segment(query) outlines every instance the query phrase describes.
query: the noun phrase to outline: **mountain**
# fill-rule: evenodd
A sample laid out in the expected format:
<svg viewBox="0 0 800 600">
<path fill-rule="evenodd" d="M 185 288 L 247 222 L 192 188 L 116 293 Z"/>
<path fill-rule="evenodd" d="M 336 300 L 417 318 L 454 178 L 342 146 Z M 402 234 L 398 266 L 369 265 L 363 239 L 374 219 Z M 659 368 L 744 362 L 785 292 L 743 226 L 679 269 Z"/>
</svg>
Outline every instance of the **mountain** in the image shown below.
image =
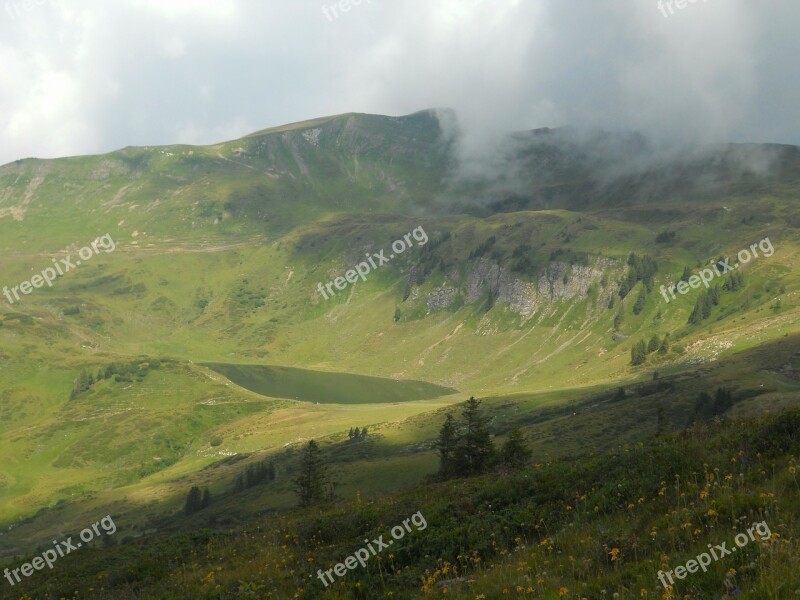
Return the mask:
<svg viewBox="0 0 800 600">
<path fill-rule="evenodd" d="M 378 497 L 419 484 L 437 469 L 434 443 L 445 412 L 471 395 L 482 397 L 498 440 L 517 425 L 535 437 L 534 451 L 552 461 L 651 439 L 656 425 L 664 433 L 681 430 L 697 415 L 696 394 L 730 388 L 733 397 L 718 415 L 752 418 L 797 404 L 798 394 L 798 254 L 800 148 L 774 145 L 728 144 L 697 148 L 663 148 L 637 134 L 545 129 L 508 134 L 474 152 L 450 112 L 429 110 L 402 117 L 348 114 L 281 126 L 217 145 L 127 148 L 104 155 L 47 160 L 25 159 L 0 167 L 0 287 L 0 365 L 0 521 L 7 524 L 4 556 L 18 555 L 111 511 L 133 538 L 195 526 L 198 521 L 163 520 L 181 507 L 189 487 L 210 485 L 217 500 L 216 524 L 236 525 L 263 511 L 285 511 L 295 504 L 289 479 L 303 443 L 318 438 L 338 470 L 341 495 Z M 228 495 L 241 469 L 266 459 L 278 464 L 278 482 L 262 494 Z M 70 255 L 74 266 L 47 285 L 33 279 Z M 363 443 L 350 443 L 346 432 L 356 426 L 370 429 Z M 744 262 L 735 272 L 715 274 L 711 266 Z M 687 272 L 686 293 L 668 294 Z M 688 276 L 709 272 L 709 289 Z"/>
</svg>

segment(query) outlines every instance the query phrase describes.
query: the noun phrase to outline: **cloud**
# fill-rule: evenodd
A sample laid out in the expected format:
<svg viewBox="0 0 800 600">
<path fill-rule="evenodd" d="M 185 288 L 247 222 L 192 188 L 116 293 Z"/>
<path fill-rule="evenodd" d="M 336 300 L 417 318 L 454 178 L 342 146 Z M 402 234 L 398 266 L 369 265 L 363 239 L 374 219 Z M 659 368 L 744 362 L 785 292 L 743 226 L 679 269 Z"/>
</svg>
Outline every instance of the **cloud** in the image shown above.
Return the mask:
<svg viewBox="0 0 800 600">
<path fill-rule="evenodd" d="M 151 145 L 178 142 L 211 143 L 279 124 L 350 111 L 400 115 L 431 107 L 454 107 L 465 130 L 465 153 L 474 155 L 493 143 L 500 131 L 563 125 L 643 132 L 670 141 L 747 141 L 800 143 L 800 98 L 796 59 L 800 45 L 794 26 L 800 19 L 800 6 L 792 0 L 712 0 L 692 3 L 665 19 L 654 0 L 442 0 L 364 1 L 330 20 L 322 9 L 339 3 L 312 0 L 248 2 L 244 0 L 121 0 L 111 3 L 70 0 L 35 1 L 27 11 L 19 0 L 0 9 L 0 164 L 25 156 L 47 157 L 102 152 L 129 145 Z"/>
</svg>

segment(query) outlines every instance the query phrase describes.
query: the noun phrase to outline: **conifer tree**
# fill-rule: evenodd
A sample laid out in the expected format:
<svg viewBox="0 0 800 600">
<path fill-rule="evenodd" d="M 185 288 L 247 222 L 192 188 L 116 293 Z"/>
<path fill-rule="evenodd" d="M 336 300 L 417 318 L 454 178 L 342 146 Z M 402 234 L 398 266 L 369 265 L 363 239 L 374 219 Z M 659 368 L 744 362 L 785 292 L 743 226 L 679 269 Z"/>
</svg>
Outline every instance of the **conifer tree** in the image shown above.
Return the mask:
<svg viewBox="0 0 800 600">
<path fill-rule="evenodd" d="M 524 467 L 530 460 L 532 453 L 528 445 L 525 437 L 519 427 L 515 427 L 510 433 L 506 441 L 503 445 L 501 451 L 502 462 L 506 466 L 513 469 L 518 469 Z"/>
<path fill-rule="evenodd" d="M 480 401 L 470 396 L 462 413 L 466 430 L 456 451 L 456 470 L 461 475 L 474 475 L 482 473 L 490 464 L 494 450 L 487 426 L 487 420 L 480 413 Z"/>
<path fill-rule="evenodd" d="M 646 360 L 647 353 L 645 344 L 644 340 L 640 340 L 632 347 L 631 352 L 631 365 L 636 366 L 643 364 Z"/>
<path fill-rule="evenodd" d="M 300 472 L 295 481 L 295 489 L 301 506 L 309 506 L 323 501 L 331 497 L 326 466 L 323 462 L 319 448 L 315 441 L 311 440 L 306 447 L 300 466 Z"/>
<path fill-rule="evenodd" d="M 644 287 L 642 287 L 635 303 L 633 307 L 633 314 L 638 315 L 643 311 L 645 305 L 646 299 L 646 292 Z"/>
<path fill-rule="evenodd" d="M 440 463 L 439 470 L 439 476 L 443 478 L 448 478 L 455 474 L 455 455 L 458 443 L 458 435 L 456 426 L 452 415 L 448 414 L 444 423 L 440 430 L 437 445 Z"/>
<path fill-rule="evenodd" d="M 193 486 L 188 493 L 185 504 L 184 511 L 186 515 L 190 515 L 202 508 L 202 496 L 200 488 L 196 486 Z"/>
</svg>

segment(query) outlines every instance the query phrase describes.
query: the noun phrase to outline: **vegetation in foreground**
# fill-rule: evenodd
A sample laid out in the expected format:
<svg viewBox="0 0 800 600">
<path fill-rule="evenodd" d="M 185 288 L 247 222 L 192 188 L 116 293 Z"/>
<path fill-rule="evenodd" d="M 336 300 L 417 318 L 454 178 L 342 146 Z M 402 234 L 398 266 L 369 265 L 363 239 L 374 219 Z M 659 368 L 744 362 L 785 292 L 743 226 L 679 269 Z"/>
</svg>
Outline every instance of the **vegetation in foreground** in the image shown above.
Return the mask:
<svg viewBox="0 0 800 600">
<path fill-rule="evenodd" d="M 31 577 L 12 591 L 5 585 L 4 598 L 46 599 L 53 598 L 418 598 L 423 597 L 480 598 L 528 597 L 533 598 L 788 598 L 800 593 L 797 539 L 800 510 L 797 458 L 800 451 L 800 410 L 794 409 L 762 419 L 714 420 L 694 425 L 679 434 L 576 459 L 533 464 L 516 471 L 499 469 L 487 475 L 424 484 L 406 492 L 373 500 L 351 499 L 261 518 L 242 528 L 225 532 L 202 530 L 89 549 L 65 557 L 52 572 Z M 325 588 L 315 576 L 362 548 L 364 539 L 389 538 L 390 528 L 419 510 L 428 526 L 407 536 Z M 734 535 L 765 521 L 772 535 L 755 541 L 666 589 L 657 580 L 657 571 L 675 568 L 707 549 L 708 544 L 733 543 Z"/>
</svg>

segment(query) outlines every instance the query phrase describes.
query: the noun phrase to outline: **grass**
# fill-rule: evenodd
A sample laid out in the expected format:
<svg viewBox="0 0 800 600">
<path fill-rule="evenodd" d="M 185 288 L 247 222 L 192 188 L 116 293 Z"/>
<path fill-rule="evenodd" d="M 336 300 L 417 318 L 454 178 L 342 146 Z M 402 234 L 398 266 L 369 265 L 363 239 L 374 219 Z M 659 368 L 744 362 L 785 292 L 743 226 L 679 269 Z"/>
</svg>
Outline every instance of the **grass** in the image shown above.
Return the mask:
<svg viewBox="0 0 800 600">
<path fill-rule="evenodd" d="M 679 436 L 654 439 L 573 460 L 541 462 L 518 473 L 499 472 L 487 477 L 421 485 L 403 493 L 365 500 L 356 495 L 331 506 L 270 516 L 224 532 L 198 529 L 191 533 L 162 534 L 142 543 L 130 540 L 104 548 L 92 548 L 64 557 L 49 578 L 33 577 L 13 591 L 24 598 L 125 598 L 143 594 L 150 598 L 196 597 L 329 598 L 512 597 L 571 598 L 610 596 L 649 598 L 708 598 L 737 589 L 754 597 L 783 598 L 800 589 L 797 564 L 798 482 L 796 469 L 798 410 L 763 419 L 738 420 L 696 427 Z M 665 592 L 655 574 L 677 566 L 707 549 L 707 544 L 729 543 L 754 523 L 763 523 L 760 534 L 738 553 L 712 563 L 708 572 L 693 574 Z M 390 548 L 325 589 L 315 577 L 318 569 L 326 570 L 363 546 L 362 539 L 390 538 L 390 529 L 416 513 L 415 526 Z"/>
</svg>

